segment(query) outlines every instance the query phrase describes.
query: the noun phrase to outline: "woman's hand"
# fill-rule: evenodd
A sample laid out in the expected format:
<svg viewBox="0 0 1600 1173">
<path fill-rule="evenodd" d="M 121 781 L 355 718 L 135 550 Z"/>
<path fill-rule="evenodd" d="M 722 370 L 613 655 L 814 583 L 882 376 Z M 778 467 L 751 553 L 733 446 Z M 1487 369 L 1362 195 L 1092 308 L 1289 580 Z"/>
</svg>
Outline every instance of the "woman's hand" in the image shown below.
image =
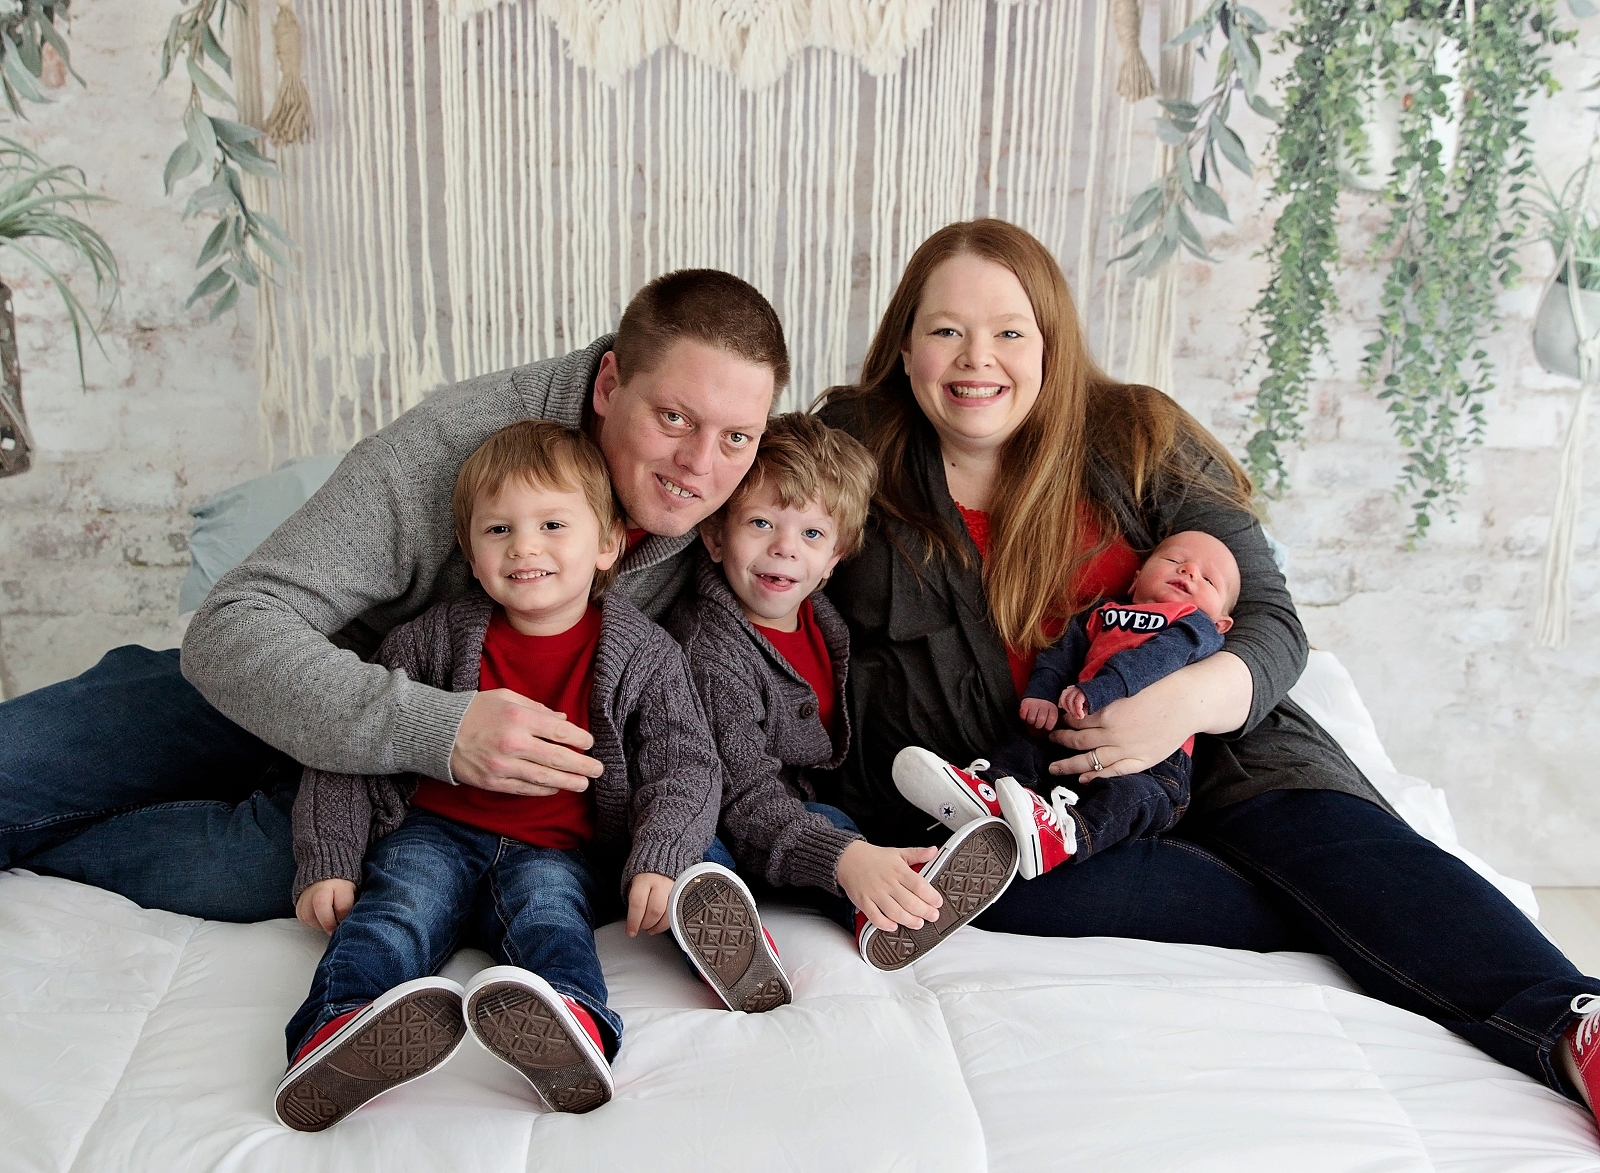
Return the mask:
<svg viewBox="0 0 1600 1173">
<path fill-rule="evenodd" d="M 858 839 L 847 846 L 836 867 L 837 881 L 856 908 L 879 930 L 891 932 L 901 925 L 911 928 L 921 928 L 926 920 L 937 920 L 942 897 L 915 869 L 915 865 L 925 864 L 937 856 L 937 848 L 892 848 L 875 846 Z"/>
<path fill-rule="evenodd" d="M 1236 655 L 1223 651 L 1173 673 L 1131 697 L 1118 700 L 1083 720 L 1071 722 L 1076 727 L 1056 729 L 1050 736 L 1051 740 L 1079 753 L 1050 765 L 1053 774 L 1080 774 L 1086 780 L 1140 773 L 1168 757 L 1192 735 L 1200 733 L 1222 734 L 1238 728 L 1248 717 L 1254 686 L 1247 666 Z"/>
<path fill-rule="evenodd" d="M 296 904 L 296 918 L 309 927 L 320 928 L 330 935 L 349 913 L 355 900 L 356 885 L 347 879 L 333 878 L 313 883 L 303 890 Z"/>
</svg>

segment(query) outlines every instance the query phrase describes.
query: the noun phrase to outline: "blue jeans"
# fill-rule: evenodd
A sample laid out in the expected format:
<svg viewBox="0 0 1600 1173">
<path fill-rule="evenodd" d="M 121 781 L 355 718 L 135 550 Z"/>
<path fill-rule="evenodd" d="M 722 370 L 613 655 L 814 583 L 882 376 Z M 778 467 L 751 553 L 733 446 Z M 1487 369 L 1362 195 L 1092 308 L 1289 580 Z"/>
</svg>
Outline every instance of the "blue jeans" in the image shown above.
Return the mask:
<svg viewBox="0 0 1600 1173">
<path fill-rule="evenodd" d="M 300 776 L 300 765 L 222 716 L 180 675 L 177 649 L 161 652 L 131 645 L 113 650 L 84 675 L 0 703 L 0 868 L 21 867 L 119 892 L 138 904 L 218 920 L 249 922 L 294 915 L 290 895 L 294 872 L 290 812 Z"/>
<path fill-rule="evenodd" d="M 1211 812 L 1191 813 L 1172 835 L 1131 842 L 1098 855 L 1080 867 L 1060 867 L 1031 882 L 1016 882 L 976 923 L 986 929 L 1056 936 L 1123 936 L 1260 950 L 1306 949 L 1331 955 L 1369 995 L 1421 1014 L 1450 1029 L 1498 1060 L 1570 1096 L 1575 1094 L 1553 1065 L 1551 1051 L 1573 1020 L 1569 1004 L 1577 993 L 1600 993 L 1600 980 L 1581 974 L 1514 905 L 1476 873 L 1380 807 L 1352 795 L 1327 790 L 1279 790 Z"/>
<path fill-rule="evenodd" d="M 607 990 L 594 941 L 595 879 L 584 853 L 534 847 L 416 809 L 397 830 L 374 846 L 364 863 L 362 884 L 354 908 L 331 936 L 307 998 L 285 1029 L 290 1060 L 313 1034 L 325 1024 L 404 982 L 436 973 L 461 943 L 481 946 L 501 964 L 518 966 L 542 976 L 556 990 L 585 1006 L 599 1027 L 608 1060 L 616 1055 L 623 1027 L 621 1017 L 606 1007 Z"/>
<path fill-rule="evenodd" d="M 776 887 L 747 879 L 747 883 L 758 900 L 774 899 L 811 908 L 822 913 L 854 934 L 855 909 L 848 899 L 817 888 Z M 804 802 L 806 810 L 823 815 L 834 827 L 854 833 L 859 833 L 857 825 L 844 811 L 830 805 L 813 802 Z M 717 863 L 735 872 L 739 870 L 731 853 L 720 838 L 714 838 L 703 858 L 705 862 Z"/>
</svg>

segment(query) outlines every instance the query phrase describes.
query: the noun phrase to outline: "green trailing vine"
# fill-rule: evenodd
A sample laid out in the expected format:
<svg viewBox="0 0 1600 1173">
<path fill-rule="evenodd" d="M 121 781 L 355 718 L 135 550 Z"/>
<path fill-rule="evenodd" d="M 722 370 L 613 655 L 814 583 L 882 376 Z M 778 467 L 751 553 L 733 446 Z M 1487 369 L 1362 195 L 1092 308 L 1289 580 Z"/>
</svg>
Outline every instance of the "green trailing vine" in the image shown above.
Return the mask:
<svg viewBox="0 0 1600 1173">
<path fill-rule="evenodd" d="M 1112 261 L 1132 261 L 1135 276 L 1149 276 L 1172 260 L 1180 246 L 1199 259 L 1210 261 L 1201 235 L 1188 210 L 1227 221 L 1230 214 L 1220 190 L 1222 158 L 1248 176 L 1254 168 L 1240 137 L 1229 124 L 1236 92 L 1257 114 L 1274 121 L 1278 113 L 1258 92 L 1261 58 L 1257 37 L 1270 29 L 1259 13 L 1235 0 L 1213 0 L 1204 13 L 1165 47 L 1171 48 L 1197 41 L 1195 52 L 1202 60 L 1213 35 L 1220 35 L 1224 46 L 1218 54 L 1212 91 L 1198 103 L 1162 99 L 1163 114 L 1155 122 L 1160 141 L 1172 149 L 1172 166 L 1135 197 L 1121 221 L 1123 237 L 1145 236 Z"/>
<path fill-rule="evenodd" d="M 69 16 L 70 0 L 11 0 L 10 4 L 0 3 L 0 89 L 12 114 L 25 118 L 21 101 L 40 103 L 48 102 L 39 85 L 43 75 L 45 47 L 53 49 L 66 69 L 81 83 L 82 79 L 72 72 L 68 45 L 55 26 L 58 19 L 64 24 Z"/>
<path fill-rule="evenodd" d="M 1253 311 L 1262 333 L 1263 380 L 1256 401 L 1257 429 L 1247 444 L 1248 468 L 1264 491 L 1275 496 L 1285 488 L 1284 447 L 1302 439 L 1314 361 L 1328 355 L 1327 319 L 1339 308 L 1331 279 L 1340 250 L 1334 220 L 1339 190 L 1339 159 L 1364 155 L 1363 110 L 1380 93 L 1403 95 L 1399 151 L 1381 198 L 1390 220 L 1373 245 L 1374 257 L 1389 257 L 1375 337 L 1366 349 L 1361 375 L 1385 405 L 1406 454 L 1396 489 L 1411 509 L 1410 539 L 1423 538 L 1435 517 L 1452 515 L 1464 485 L 1467 454 L 1484 439 L 1483 402 L 1495 376 L 1482 342 L 1497 328 L 1494 298 L 1520 275 L 1514 251 L 1528 221 L 1522 182 L 1531 164 L 1525 114 L 1527 100 L 1556 88 L 1547 66 L 1550 46 L 1576 35 L 1555 28 L 1554 0 L 1515 0 L 1477 7 L 1470 22 L 1464 5 L 1424 6 L 1405 0 L 1297 0 L 1279 46 L 1294 53 L 1276 145 L 1272 195 L 1286 199 L 1266 251 L 1272 275 Z M 1459 143 L 1453 160 L 1445 159 L 1434 127 L 1453 115 L 1449 78 L 1438 69 L 1433 44 L 1451 41 L 1460 52 Z"/>
<path fill-rule="evenodd" d="M 218 220 L 203 245 L 195 267 L 211 266 L 194 287 L 187 304 L 209 300 L 212 321 L 235 306 L 243 286 L 259 287 L 263 271 L 250 254 L 252 246 L 286 270 L 291 267 L 286 255 L 287 237 L 271 217 L 247 204 L 242 175 L 276 178 L 278 170 L 255 146 L 263 131 L 239 122 L 207 113 L 205 99 L 231 106 L 234 98 L 211 73 L 213 69 L 232 79 L 232 59 L 221 46 L 230 9 L 241 20 L 247 15 L 243 0 L 190 0 L 171 22 L 162 52 L 161 80 L 166 80 L 181 59 L 191 88 L 183 120 L 185 138 L 170 155 L 162 178 L 168 195 L 176 182 L 200 169 L 209 168 L 210 181 L 190 195 L 183 218 L 210 213 Z"/>
</svg>

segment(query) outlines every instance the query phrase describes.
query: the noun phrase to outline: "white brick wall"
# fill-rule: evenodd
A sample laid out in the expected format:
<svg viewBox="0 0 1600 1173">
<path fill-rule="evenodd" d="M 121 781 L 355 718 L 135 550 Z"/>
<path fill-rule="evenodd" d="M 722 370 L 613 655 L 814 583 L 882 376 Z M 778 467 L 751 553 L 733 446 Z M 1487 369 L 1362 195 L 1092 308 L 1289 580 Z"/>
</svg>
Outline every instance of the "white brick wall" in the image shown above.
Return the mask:
<svg viewBox="0 0 1600 1173">
<path fill-rule="evenodd" d="M 1533 648 L 1532 630 L 1558 450 L 1575 399 L 1568 385 L 1537 368 L 1527 333 L 1548 259 L 1542 248 L 1527 249 L 1528 285 L 1500 298 L 1505 328 L 1492 345 L 1504 376 L 1462 514 L 1413 552 L 1402 548 L 1407 512 L 1389 493 L 1400 458 L 1381 406 L 1355 380 L 1365 328 L 1382 280 L 1366 259 L 1366 244 L 1381 218 L 1366 197 L 1349 196 L 1342 210 L 1347 243 L 1334 367 L 1319 385 L 1307 449 L 1293 457 L 1294 492 L 1270 508 L 1270 526 L 1292 549 L 1291 581 L 1314 644 L 1338 653 L 1352 671 L 1400 768 L 1445 787 L 1466 842 L 1501 869 L 1543 885 L 1600 884 L 1600 801 L 1593 795 L 1600 731 L 1600 423 L 1593 428 L 1576 574 L 1574 639 L 1560 654 Z M 119 201 L 94 217 L 122 260 L 127 288 L 105 334 L 107 357 L 92 355 L 88 393 L 78 390 L 65 323 L 51 294 L 0 254 L 0 273 L 15 284 L 26 401 L 39 444 L 33 471 L 0 483 L 0 691 L 10 696 L 74 674 L 123 641 L 170 647 L 178 637 L 175 610 L 191 504 L 266 467 L 256 432 L 248 316 L 207 325 L 200 310 L 183 310 L 204 225 L 182 224 L 158 181 L 185 97 L 178 86 L 153 93 L 158 46 L 170 12 L 160 6 L 81 0 L 72 35 L 77 65 L 91 88 L 68 87 L 15 132 L 53 160 L 84 165 L 91 185 Z M 1184 267 L 1175 395 L 1230 444 L 1242 440 L 1256 379 L 1244 322 L 1266 272 L 1256 253 L 1270 232 L 1270 215 L 1230 176 L 1235 226 L 1213 240 L 1222 265 Z M 1587 141 L 1592 97 L 1576 91 L 1593 75 L 1600 21 L 1590 21 L 1579 44 L 1557 54 L 1565 92 L 1530 111 L 1542 163 L 1560 178 Z M 1242 125 L 1254 156 L 1261 158 L 1265 127 Z M 1269 20 L 1282 21 L 1285 6 L 1264 5 Z"/>
</svg>

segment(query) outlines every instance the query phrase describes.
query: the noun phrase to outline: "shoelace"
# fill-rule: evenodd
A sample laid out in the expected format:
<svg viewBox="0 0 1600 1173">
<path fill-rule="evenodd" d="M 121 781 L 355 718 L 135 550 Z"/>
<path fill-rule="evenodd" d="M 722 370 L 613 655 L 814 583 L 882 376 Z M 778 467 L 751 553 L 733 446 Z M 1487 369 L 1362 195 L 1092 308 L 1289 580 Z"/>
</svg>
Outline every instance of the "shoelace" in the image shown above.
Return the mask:
<svg viewBox="0 0 1600 1173">
<path fill-rule="evenodd" d="M 1600 1034 L 1600 995 L 1588 994 L 1581 994 L 1573 997 L 1570 1008 L 1573 1013 L 1582 1016 L 1575 1033 L 1574 1039 L 1578 1048 L 1586 1048 L 1593 1043 Z"/>
<path fill-rule="evenodd" d="M 981 758 L 974 758 L 964 772 L 977 779 L 980 771 L 989 769 L 992 764 L 989 760 Z"/>
</svg>

